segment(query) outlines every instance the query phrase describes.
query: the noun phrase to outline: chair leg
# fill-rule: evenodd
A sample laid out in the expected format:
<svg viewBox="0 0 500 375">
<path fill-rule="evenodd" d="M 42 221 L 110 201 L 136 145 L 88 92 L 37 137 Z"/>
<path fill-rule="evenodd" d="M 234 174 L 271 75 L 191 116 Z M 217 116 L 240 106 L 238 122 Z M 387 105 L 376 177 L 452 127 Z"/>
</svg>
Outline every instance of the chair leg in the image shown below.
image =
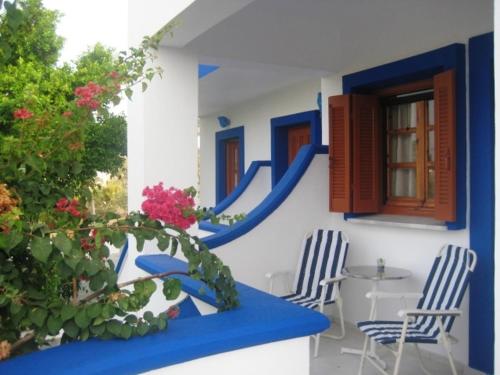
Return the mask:
<svg viewBox="0 0 500 375">
<path fill-rule="evenodd" d="M 396 360 L 393 375 L 398 375 L 402 357 L 405 340 L 406 335 L 408 326 L 408 318 L 406 318 L 403 325 L 398 349 L 396 356 Z"/>
<path fill-rule="evenodd" d="M 343 301 L 341 297 L 339 296 L 336 301 L 339 313 L 339 317 L 341 328 L 341 335 L 336 338 L 341 339 L 345 337 L 345 325 L 343 313 Z"/>
<path fill-rule="evenodd" d="M 315 359 L 318 355 L 320 339 L 321 334 L 318 334 L 314 336 L 313 337 L 315 341 L 314 354 Z"/>
<path fill-rule="evenodd" d="M 454 361 L 451 350 L 451 346 L 442 322 L 442 320 L 439 316 L 437 319 L 440 330 L 440 334 L 444 349 L 446 351 L 452 372 L 453 375 L 457 375 L 457 371 L 455 366 Z"/>
<path fill-rule="evenodd" d="M 358 375 L 362 375 L 364 364 L 364 362 L 367 356 L 368 346 L 369 341 L 370 339 L 368 335 L 366 335 L 365 340 L 363 346 L 363 350 L 361 356 L 360 362 L 360 366 L 358 371 Z"/>
</svg>

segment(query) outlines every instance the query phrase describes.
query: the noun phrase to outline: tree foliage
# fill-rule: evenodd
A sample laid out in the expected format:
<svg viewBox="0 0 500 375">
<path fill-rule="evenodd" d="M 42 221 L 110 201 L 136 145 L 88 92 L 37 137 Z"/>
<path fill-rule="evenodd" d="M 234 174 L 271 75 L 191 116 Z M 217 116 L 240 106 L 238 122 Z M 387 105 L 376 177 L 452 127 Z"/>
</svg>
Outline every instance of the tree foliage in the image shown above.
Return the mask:
<svg viewBox="0 0 500 375">
<path fill-rule="evenodd" d="M 201 280 L 215 291 L 220 311 L 238 306 L 234 281 L 228 268 L 198 239 L 172 223 L 191 223 L 205 215 L 205 211 L 194 208 L 194 189 L 181 190 L 153 187 L 150 199 L 155 199 L 151 213 L 132 212 L 123 217 L 113 212 L 103 212 L 97 215 L 89 214 L 87 206 L 93 183 L 98 171 L 116 173 L 120 169 L 125 152 L 125 118 L 111 111 L 124 95 L 131 98 L 133 87 L 138 84 L 144 89 L 159 71 L 145 66 L 151 61 L 163 35 L 171 29 L 169 25 L 151 37 L 145 37 L 140 46 L 117 54 L 99 45 L 83 54 L 74 65 L 55 65 L 63 41 L 54 33 L 58 14 L 43 8 L 41 0 L 20 0 L 16 3 L 4 2 L 5 10 L 0 19 L 0 360 L 15 354 L 36 349 L 45 343 L 50 335 L 62 334 L 62 341 L 85 340 L 91 337 L 107 338 L 116 337 L 125 339 L 166 328 L 170 316 L 166 311 L 156 316 L 149 312 L 139 315 L 138 311 L 145 307 L 156 287 L 150 277 L 118 285 L 114 264 L 109 258 L 109 244 L 122 248 L 128 236 L 134 236 L 140 252 L 146 241 L 153 241 L 161 251 L 168 251 L 172 256 L 181 250 L 189 263 L 187 275 Z M 175 299 L 180 292 L 180 282 L 171 275 L 160 275 L 165 278 L 163 292 L 166 299 Z M 81 293 L 82 283 L 88 283 L 92 294 L 85 296 Z M 122 288 L 129 285 L 134 286 L 130 291 Z"/>
</svg>

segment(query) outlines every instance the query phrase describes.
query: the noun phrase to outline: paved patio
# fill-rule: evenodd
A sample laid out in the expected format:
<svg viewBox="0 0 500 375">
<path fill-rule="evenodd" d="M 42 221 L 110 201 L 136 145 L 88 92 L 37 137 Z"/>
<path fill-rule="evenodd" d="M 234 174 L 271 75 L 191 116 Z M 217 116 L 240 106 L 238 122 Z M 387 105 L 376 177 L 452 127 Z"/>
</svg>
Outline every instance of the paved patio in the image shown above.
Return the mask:
<svg viewBox="0 0 500 375">
<path fill-rule="evenodd" d="M 347 354 L 340 354 L 341 347 L 358 348 L 362 348 L 363 342 L 363 337 L 359 331 L 354 326 L 346 324 L 346 337 L 339 341 L 326 338 L 322 338 L 320 344 L 318 357 L 311 359 L 311 375 L 356 375 L 359 367 L 359 356 Z M 451 370 L 446 358 L 426 351 L 421 351 L 428 370 L 433 374 L 438 375 L 451 374 Z M 415 349 L 411 346 L 405 346 L 400 375 L 419 375 L 423 374 L 419 364 L 418 358 Z M 394 361 L 394 356 L 386 349 L 381 347 L 376 351 L 382 359 L 386 360 L 389 365 L 389 373 L 392 373 Z M 455 361 L 459 374 L 470 375 L 479 375 L 484 373 L 482 373 L 464 366 L 464 365 Z M 370 364 L 366 362 L 363 375 L 376 375 L 381 374 Z M 311 354 L 313 351 L 313 340 L 311 340 Z"/>
</svg>

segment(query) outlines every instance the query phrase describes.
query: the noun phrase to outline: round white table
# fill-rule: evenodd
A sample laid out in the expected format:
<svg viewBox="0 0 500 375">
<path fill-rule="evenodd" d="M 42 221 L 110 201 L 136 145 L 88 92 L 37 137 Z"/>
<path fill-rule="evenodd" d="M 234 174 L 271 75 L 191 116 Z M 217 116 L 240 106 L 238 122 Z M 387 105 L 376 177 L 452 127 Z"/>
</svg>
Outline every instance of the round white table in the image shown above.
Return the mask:
<svg viewBox="0 0 500 375">
<path fill-rule="evenodd" d="M 384 281 L 402 280 L 411 277 L 411 271 L 405 269 L 393 267 L 384 267 L 383 272 L 379 272 L 379 268 L 375 265 L 374 266 L 366 265 L 361 265 L 357 266 L 351 266 L 345 267 L 342 271 L 343 275 L 349 278 L 368 280 L 372 282 L 372 292 L 378 292 L 379 282 Z M 385 370 L 387 364 L 375 353 L 375 343 L 372 339 L 368 355 L 378 362 Z M 370 312 L 368 320 L 375 320 L 377 313 L 377 299 L 372 297 Z M 349 354 L 362 355 L 362 350 L 342 347 L 340 352 L 343 354 Z"/>
</svg>

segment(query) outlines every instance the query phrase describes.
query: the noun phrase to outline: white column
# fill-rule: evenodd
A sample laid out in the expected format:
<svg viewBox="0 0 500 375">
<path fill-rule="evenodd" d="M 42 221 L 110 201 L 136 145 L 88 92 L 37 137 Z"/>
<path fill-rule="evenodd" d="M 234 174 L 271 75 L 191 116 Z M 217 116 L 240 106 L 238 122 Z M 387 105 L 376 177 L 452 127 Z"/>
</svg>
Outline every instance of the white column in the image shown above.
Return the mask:
<svg viewBox="0 0 500 375">
<path fill-rule="evenodd" d="M 152 65 L 163 68 L 162 78 L 156 77 L 144 93 L 136 92 L 128 109 L 128 196 L 129 210 L 139 210 L 143 200 L 142 193 L 145 186 L 150 186 L 163 182 L 165 187 L 173 186 L 183 188 L 197 185 L 197 137 L 198 115 L 198 61 L 196 56 L 182 49 L 161 47 L 158 53 L 158 57 Z M 134 244 L 131 240 L 126 261 L 121 273 L 120 279 L 125 280 L 137 276 L 137 271 L 134 264 L 137 253 Z M 155 247 L 151 243 L 146 249 Z"/>
<path fill-rule="evenodd" d="M 329 145 L 329 124 L 328 101 L 328 97 L 335 95 L 342 95 L 342 75 L 332 75 L 330 76 L 321 78 L 322 107 L 322 141 L 323 145 Z"/>
</svg>

